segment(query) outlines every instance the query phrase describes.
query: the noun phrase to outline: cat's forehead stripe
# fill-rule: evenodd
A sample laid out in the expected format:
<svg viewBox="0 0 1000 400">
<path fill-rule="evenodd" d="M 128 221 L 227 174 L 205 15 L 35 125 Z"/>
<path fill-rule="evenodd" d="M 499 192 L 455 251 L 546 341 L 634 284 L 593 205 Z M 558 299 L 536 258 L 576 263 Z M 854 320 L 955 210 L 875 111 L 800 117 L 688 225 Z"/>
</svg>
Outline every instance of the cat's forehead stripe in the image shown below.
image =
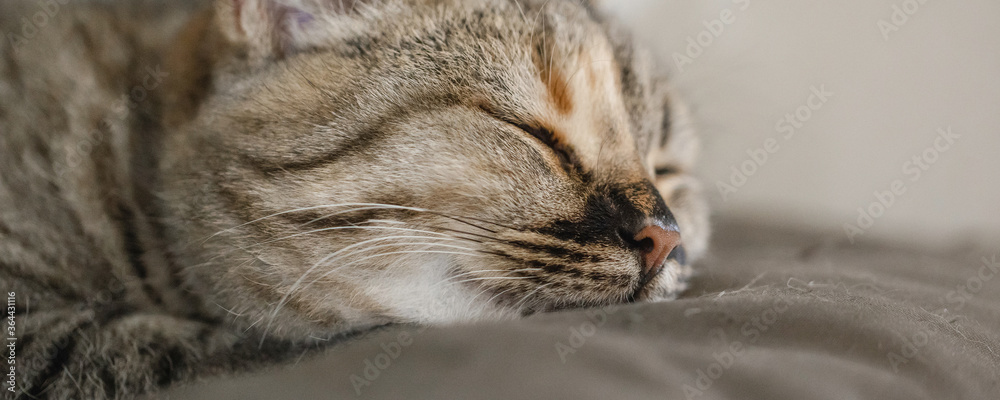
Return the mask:
<svg viewBox="0 0 1000 400">
<path fill-rule="evenodd" d="M 564 73 L 558 68 L 548 68 L 542 71 L 542 80 L 545 82 L 549 97 L 556 111 L 564 115 L 573 112 L 573 100 L 572 89 L 569 84 Z"/>
<path fill-rule="evenodd" d="M 619 67 L 609 45 L 599 38 L 594 37 L 591 41 L 592 45 L 583 47 L 579 53 L 566 55 L 561 59 L 552 59 L 560 56 L 536 51 L 533 58 L 541 80 L 546 85 L 548 100 L 559 114 L 564 116 L 574 112 L 576 103 L 575 97 L 579 94 L 595 93 L 600 94 L 602 84 L 606 79 L 617 80 L 615 70 Z M 611 64 L 612 68 L 598 68 L 598 63 Z M 576 88 L 581 85 L 586 85 L 586 88 Z M 586 99 L 582 100 L 595 101 L 599 99 Z M 610 74 L 613 76 L 601 76 Z"/>
<path fill-rule="evenodd" d="M 593 34 L 579 47 L 536 53 L 535 63 L 541 83 L 540 96 L 548 111 L 539 114 L 538 123 L 553 133 L 553 139 L 564 148 L 572 149 L 583 168 L 590 171 L 599 163 L 615 159 L 614 155 L 630 154 L 636 150 L 629 147 L 628 113 L 624 105 L 621 81 L 621 67 L 610 43 L 601 34 Z M 645 175 L 636 173 L 636 177 Z"/>
</svg>

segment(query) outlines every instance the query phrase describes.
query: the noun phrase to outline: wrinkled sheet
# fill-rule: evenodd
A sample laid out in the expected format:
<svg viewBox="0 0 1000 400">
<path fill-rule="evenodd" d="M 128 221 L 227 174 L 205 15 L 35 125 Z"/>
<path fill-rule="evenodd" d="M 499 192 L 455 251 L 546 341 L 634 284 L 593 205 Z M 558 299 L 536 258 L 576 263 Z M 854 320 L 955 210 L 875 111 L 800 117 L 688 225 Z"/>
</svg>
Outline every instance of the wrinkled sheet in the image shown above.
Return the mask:
<svg viewBox="0 0 1000 400">
<path fill-rule="evenodd" d="M 399 399 L 721 399 L 1000 399 L 1000 250 L 971 247 L 944 254 L 890 246 L 852 245 L 841 235 L 768 228 L 746 221 L 719 224 L 711 255 L 699 263 L 692 289 L 679 301 L 542 315 L 515 322 L 429 329 L 391 328 L 332 348 L 323 354 L 263 372 L 186 387 L 161 396 L 173 399 L 301 399 L 324 398 Z"/>
</svg>

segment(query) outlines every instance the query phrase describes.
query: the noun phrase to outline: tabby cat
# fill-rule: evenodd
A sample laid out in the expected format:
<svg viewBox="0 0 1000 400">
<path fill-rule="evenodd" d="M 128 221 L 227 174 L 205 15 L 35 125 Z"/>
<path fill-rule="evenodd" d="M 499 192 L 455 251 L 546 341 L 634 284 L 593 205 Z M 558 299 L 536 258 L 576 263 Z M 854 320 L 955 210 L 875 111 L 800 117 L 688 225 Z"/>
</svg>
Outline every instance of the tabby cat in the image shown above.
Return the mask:
<svg viewBox="0 0 1000 400">
<path fill-rule="evenodd" d="M 0 195 L 0 287 L 16 308 L 16 384 L 3 390 L 19 398 L 128 398 L 175 383 L 279 361 L 335 339 L 388 324 L 443 324 L 513 318 L 544 311 L 673 298 L 684 289 L 690 261 L 706 251 L 707 211 L 690 172 L 697 144 L 659 68 L 590 2 L 583 0 L 330 0 L 109 1 L 19 0 L 0 4 Z"/>
</svg>

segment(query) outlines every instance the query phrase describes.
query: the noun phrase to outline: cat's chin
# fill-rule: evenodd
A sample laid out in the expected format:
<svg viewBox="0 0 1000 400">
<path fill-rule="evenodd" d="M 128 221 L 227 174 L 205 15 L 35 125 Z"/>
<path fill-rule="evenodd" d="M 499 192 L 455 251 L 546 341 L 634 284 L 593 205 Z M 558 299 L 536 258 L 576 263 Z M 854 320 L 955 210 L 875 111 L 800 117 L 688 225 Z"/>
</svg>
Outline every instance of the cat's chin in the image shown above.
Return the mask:
<svg viewBox="0 0 1000 400">
<path fill-rule="evenodd" d="M 468 317 L 463 320 L 445 321 L 451 323 L 461 323 L 488 320 L 506 320 L 526 317 L 534 314 L 579 309 L 596 308 L 620 304 L 650 302 L 664 302 L 678 299 L 690 286 L 689 282 L 693 274 L 693 268 L 688 265 L 683 265 L 674 260 L 670 260 L 663 270 L 656 278 L 637 290 L 631 296 L 616 296 L 612 298 L 597 298 L 589 300 L 571 299 L 555 299 L 538 303 L 530 307 L 519 307 L 515 308 L 499 306 L 498 304 L 482 304 L 474 310 L 466 307 L 464 315 Z"/>
<path fill-rule="evenodd" d="M 285 307 L 282 313 L 267 312 L 266 316 L 275 318 L 270 324 L 262 323 L 266 328 L 263 332 L 270 337 L 298 340 L 309 337 L 326 337 L 332 334 L 346 334 L 365 331 L 385 325 L 406 324 L 437 326 L 513 320 L 540 313 L 602 307 L 637 302 L 658 302 L 674 300 L 687 288 L 692 269 L 671 259 L 657 277 L 636 290 L 626 290 L 616 294 L 578 293 L 574 296 L 531 296 L 542 292 L 529 289 L 524 293 L 512 294 L 501 287 L 490 291 L 474 284 L 440 285 L 454 276 L 445 272 L 451 266 L 446 259 L 438 258 L 415 264 L 422 266 L 420 273 L 387 277 L 370 281 L 367 289 L 379 302 L 379 312 L 357 308 L 347 309 L 334 298 L 329 298 L 328 309 L 337 311 L 342 318 L 330 320 L 330 324 L 318 325 Z"/>
<path fill-rule="evenodd" d="M 672 261 L 664 269 L 658 277 L 648 285 L 639 291 L 634 298 L 636 302 L 658 302 L 674 300 L 689 288 L 689 281 L 693 273 L 693 269 L 689 266 L 680 264 L 676 262 Z"/>
</svg>

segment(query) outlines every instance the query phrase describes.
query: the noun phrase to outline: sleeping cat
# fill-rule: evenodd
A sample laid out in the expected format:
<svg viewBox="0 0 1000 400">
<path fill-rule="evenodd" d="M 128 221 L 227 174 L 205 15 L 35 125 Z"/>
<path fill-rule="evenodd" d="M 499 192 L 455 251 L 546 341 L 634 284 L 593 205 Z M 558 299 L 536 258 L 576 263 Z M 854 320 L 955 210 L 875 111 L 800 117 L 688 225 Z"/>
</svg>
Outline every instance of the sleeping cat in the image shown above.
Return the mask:
<svg viewBox="0 0 1000 400">
<path fill-rule="evenodd" d="M 544 311 L 673 298 L 684 289 L 690 262 L 705 251 L 708 232 L 706 210 L 690 172 L 697 144 L 659 69 L 589 2 L 568 0 L 219 0 L 213 5 L 195 1 L 65 2 L 6 1 L 0 7 L 0 131 L 0 288 L 16 302 L 16 395 L 20 398 L 127 398 L 175 383 L 284 359 L 331 340 L 387 324 L 441 324 L 513 318 Z"/>
</svg>

